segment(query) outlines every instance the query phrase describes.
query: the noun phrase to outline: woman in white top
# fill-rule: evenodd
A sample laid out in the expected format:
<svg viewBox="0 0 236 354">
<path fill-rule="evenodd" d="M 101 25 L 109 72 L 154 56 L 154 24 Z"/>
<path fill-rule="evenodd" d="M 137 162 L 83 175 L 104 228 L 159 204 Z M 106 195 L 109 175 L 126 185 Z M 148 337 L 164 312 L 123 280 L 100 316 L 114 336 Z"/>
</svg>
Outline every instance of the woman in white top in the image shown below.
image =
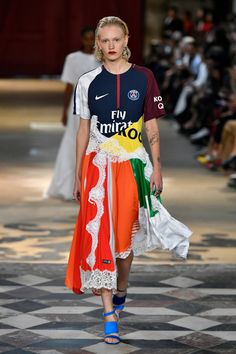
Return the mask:
<svg viewBox="0 0 236 354">
<path fill-rule="evenodd" d="M 67 127 L 62 139 L 55 164 L 53 176 L 49 186 L 46 192 L 46 197 L 62 198 L 66 200 L 70 200 L 73 199 L 73 192 L 75 169 L 76 134 L 79 124 L 79 117 L 74 115 L 73 114 L 73 91 L 79 77 L 83 74 L 95 68 L 99 65 L 93 53 L 94 49 L 94 41 L 95 37 L 93 28 L 83 28 L 81 32 L 81 37 L 82 47 L 80 51 L 71 53 L 66 57 L 61 78 L 62 81 L 66 83 L 64 99 L 64 104 L 62 118 L 62 124 Z"/>
</svg>

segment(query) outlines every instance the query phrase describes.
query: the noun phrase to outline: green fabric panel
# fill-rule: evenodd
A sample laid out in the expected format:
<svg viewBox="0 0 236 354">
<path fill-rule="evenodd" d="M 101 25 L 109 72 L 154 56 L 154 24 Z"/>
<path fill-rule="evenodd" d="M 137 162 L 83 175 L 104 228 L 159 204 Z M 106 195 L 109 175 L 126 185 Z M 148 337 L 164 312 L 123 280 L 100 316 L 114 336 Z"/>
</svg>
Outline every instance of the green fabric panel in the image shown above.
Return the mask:
<svg viewBox="0 0 236 354">
<path fill-rule="evenodd" d="M 136 182 L 137 184 L 138 192 L 140 207 L 143 207 L 147 209 L 147 205 L 145 197 L 147 196 L 150 211 L 150 215 L 151 217 L 157 214 L 159 212 L 153 210 L 152 207 L 150 195 L 150 182 L 145 178 L 144 169 L 146 165 L 139 159 L 130 159 L 131 164 Z M 158 200 L 161 201 L 160 196 L 157 196 Z"/>
</svg>

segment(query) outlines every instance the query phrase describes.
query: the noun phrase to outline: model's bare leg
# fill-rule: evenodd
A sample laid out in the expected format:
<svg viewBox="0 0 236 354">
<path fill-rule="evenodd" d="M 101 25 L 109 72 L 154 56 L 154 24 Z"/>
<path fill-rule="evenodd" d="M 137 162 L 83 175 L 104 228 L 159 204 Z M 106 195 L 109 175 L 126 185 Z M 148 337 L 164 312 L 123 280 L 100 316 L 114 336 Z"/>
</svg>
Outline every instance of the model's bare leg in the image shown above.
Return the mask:
<svg viewBox="0 0 236 354">
<path fill-rule="evenodd" d="M 118 292 L 120 293 L 116 295 L 121 297 L 125 295 L 128 283 L 128 280 L 131 266 L 133 259 L 133 252 L 131 251 L 130 255 L 126 258 L 125 259 L 117 258 L 116 261 L 118 273 L 117 288 L 118 290 L 124 290 L 124 292 L 120 291 Z M 100 289 L 92 289 L 93 294 L 98 296 L 102 294 L 102 290 Z"/>
<path fill-rule="evenodd" d="M 113 311 L 112 295 L 112 291 L 104 288 L 102 289 L 101 290 L 101 295 L 104 308 L 104 313 L 107 313 Z M 106 317 L 104 317 L 104 321 L 108 322 L 115 321 L 116 321 L 117 323 L 118 319 L 116 314 L 113 314 Z M 113 338 L 106 338 L 103 340 L 110 343 L 117 342 L 117 339 Z M 118 335 L 118 333 L 113 333 L 114 335 Z"/>
<path fill-rule="evenodd" d="M 117 295 L 118 297 L 122 297 L 126 294 L 126 290 L 128 285 L 129 274 L 130 272 L 131 266 L 133 259 L 133 252 L 131 251 L 130 255 L 126 258 L 125 259 L 117 258 L 116 262 L 118 271 L 117 291 Z"/>
<path fill-rule="evenodd" d="M 131 251 L 130 255 L 126 258 L 125 259 L 117 258 L 116 262 L 118 271 L 118 275 L 117 288 L 121 290 L 122 289 L 126 289 L 128 284 L 128 280 L 131 266 L 133 259 L 133 252 Z"/>
</svg>

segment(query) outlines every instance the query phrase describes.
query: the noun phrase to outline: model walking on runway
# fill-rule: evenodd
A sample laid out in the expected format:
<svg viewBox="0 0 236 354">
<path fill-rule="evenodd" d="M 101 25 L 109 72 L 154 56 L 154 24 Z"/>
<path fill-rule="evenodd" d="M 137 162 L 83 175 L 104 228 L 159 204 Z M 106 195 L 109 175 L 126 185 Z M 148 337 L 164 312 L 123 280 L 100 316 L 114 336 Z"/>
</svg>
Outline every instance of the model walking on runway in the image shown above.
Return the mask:
<svg viewBox="0 0 236 354">
<path fill-rule="evenodd" d="M 186 226 L 173 218 L 161 204 L 160 197 L 163 188 L 160 158 L 158 118 L 165 114 L 158 86 L 151 71 L 129 62 L 130 52 L 128 45 L 129 32 L 126 23 L 116 17 L 104 17 L 97 25 L 95 40 L 95 53 L 102 66 L 80 77 L 75 92 L 75 112 L 81 120 L 77 136 L 76 171 L 74 194 L 75 199 L 80 202 L 80 209 L 74 233 L 66 275 L 66 285 L 78 294 L 89 290 L 96 294 L 101 294 L 104 308 L 104 341 L 108 344 L 118 344 L 120 340 L 118 330 L 118 318 L 125 305 L 129 272 L 134 255 L 139 255 L 156 248 L 168 249 L 181 258 L 186 258 L 191 232 Z M 153 166 L 142 144 L 141 130 L 143 122 L 145 127 L 152 155 Z"/>
</svg>

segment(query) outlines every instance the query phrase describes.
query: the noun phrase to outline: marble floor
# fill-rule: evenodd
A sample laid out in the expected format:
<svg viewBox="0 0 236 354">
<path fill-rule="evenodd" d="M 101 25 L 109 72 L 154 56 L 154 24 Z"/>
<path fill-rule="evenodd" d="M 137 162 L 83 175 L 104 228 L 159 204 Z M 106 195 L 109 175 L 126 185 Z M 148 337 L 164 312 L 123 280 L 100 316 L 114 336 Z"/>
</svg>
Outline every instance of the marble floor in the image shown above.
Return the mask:
<svg viewBox="0 0 236 354">
<path fill-rule="evenodd" d="M 235 305 L 236 291 L 236 270 L 234 266 L 208 265 L 143 266 L 134 266 L 131 274 L 126 305 L 120 320 L 120 334 L 123 342 L 112 348 L 102 342 L 102 317 L 101 299 L 90 294 L 79 296 L 72 293 L 65 288 L 64 283 L 65 265 L 43 264 L 39 265 L 4 263 L 0 267 L 1 272 L 0 303 L 0 353 L 28 354 L 32 353 L 45 354 L 82 354 L 94 353 L 101 354 L 112 353 L 157 354 L 218 353 L 236 353 L 236 309 Z"/>
<path fill-rule="evenodd" d="M 127 302 L 120 321 L 120 331 L 122 343 L 112 348 L 102 342 L 102 311 L 100 299 L 89 294 L 77 296 L 64 287 L 65 268 L 78 208 L 75 202 L 44 198 L 43 194 L 49 183 L 63 130 L 59 123 L 63 93 L 63 85 L 55 80 L 0 80 L 0 187 L 1 191 L 0 214 L 0 353 L 20 354 L 35 353 L 45 354 L 134 353 L 147 354 L 236 353 L 236 238 L 235 215 L 236 193 L 227 187 L 227 176 L 205 170 L 194 159 L 195 149 L 186 138 L 177 134 L 168 120 L 161 121 L 161 148 L 164 180 L 163 203 L 173 216 L 187 224 L 194 231 L 191 239 L 188 259 L 185 263 L 172 259 L 168 252 L 154 251 L 135 258 L 130 279 Z"/>
</svg>

